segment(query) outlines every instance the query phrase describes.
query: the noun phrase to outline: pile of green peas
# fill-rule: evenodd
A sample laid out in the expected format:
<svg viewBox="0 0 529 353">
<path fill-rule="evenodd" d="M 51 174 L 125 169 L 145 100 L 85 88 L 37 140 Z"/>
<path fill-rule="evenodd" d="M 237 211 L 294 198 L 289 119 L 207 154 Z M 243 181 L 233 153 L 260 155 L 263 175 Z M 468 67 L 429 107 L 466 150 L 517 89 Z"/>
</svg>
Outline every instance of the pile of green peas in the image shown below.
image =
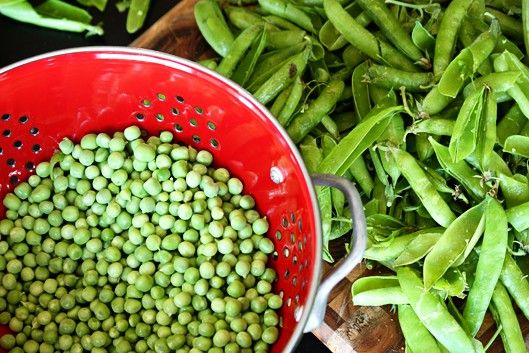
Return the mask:
<svg viewBox="0 0 529 353">
<path fill-rule="evenodd" d="M 249 195 L 243 195 L 243 183 L 223 168 L 212 168 L 213 157 L 211 152 L 173 143 L 173 133 L 165 131 L 144 141 L 137 125 L 111 135 L 104 133 L 85 135 L 77 145 L 66 138 L 59 143 L 59 151 L 47 162 L 39 163 L 35 173 L 4 197 L 7 218 L 0 220 L 0 325 L 8 325 L 12 333 L 0 336 L 0 347 L 14 353 L 92 352 L 185 353 L 265 353 L 278 338 L 282 297 L 271 292 L 277 273 L 267 266 L 268 255 L 274 251 L 274 243 L 266 236 L 268 221 L 255 210 L 255 200 Z"/>
</svg>

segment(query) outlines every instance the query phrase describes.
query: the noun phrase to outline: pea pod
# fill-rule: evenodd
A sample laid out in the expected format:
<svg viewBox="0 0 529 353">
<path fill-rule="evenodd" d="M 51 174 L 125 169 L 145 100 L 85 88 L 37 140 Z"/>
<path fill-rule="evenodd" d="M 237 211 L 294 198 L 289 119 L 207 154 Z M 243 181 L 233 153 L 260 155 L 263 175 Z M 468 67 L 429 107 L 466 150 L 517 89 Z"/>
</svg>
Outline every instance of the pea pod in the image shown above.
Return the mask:
<svg viewBox="0 0 529 353">
<path fill-rule="evenodd" d="M 318 173 L 332 173 L 338 175 L 343 175 L 349 169 L 352 164 L 382 133 L 385 129 L 391 117 L 402 109 L 400 106 L 383 109 L 373 109 L 368 117 L 361 123 L 357 125 L 354 129 L 341 139 L 337 146 L 324 159 L 318 168 Z"/>
<path fill-rule="evenodd" d="M 529 318 L 529 283 L 524 273 L 520 269 L 514 259 L 507 253 L 500 278 L 502 283 L 508 291 L 526 318 Z"/>
<path fill-rule="evenodd" d="M 217 67 L 216 71 L 220 74 L 226 77 L 230 78 L 234 71 L 237 65 L 241 60 L 253 43 L 258 37 L 263 30 L 263 25 L 254 25 L 242 31 L 240 35 L 236 37 L 228 51 L 221 61 Z"/>
<path fill-rule="evenodd" d="M 481 170 L 490 170 L 489 166 L 494 146 L 496 142 L 496 129 L 497 109 L 497 105 L 494 93 L 487 91 L 485 105 L 478 132 L 476 151 L 479 161 L 480 159 Z"/>
<path fill-rule="evenodd" d="M 266 11 L 274 15 L 285 19 L 290 21 L 294 23 L 300 27 L 312 33 L 316 33 L 317 29 L 311 18 L 303 11 L 294 5 L 290 3 L 283 0 L 259 0 L 259 5 Z"/>
<path fill-rule="evenodd" d="M 396 276 L 370 276 L 357 279 L 352 285 L 351 290 L 353 304 L 363 306 L 378 306 L 390 304 L 407 304 L 408 300 L 400 288 L 399 282 Z"/>
<path fill-rule="evenodd" d="M 400 326 L 405 339 L 407 347 L 413 352 L 419 352 L 442 353 L 435 339 L 421 322 L 410 305 L 398 305 L 398 317 Z"/>
<path fill-rule="evenodd" d="M 455 216 L 449 207 L 439 194 L 433 185 L 428 179 L 422 169 L 418 164 L 414 157 L 407 152 L 400 149 L 394 148 L 391 151 L 399 169 L 410 185 L 413 190 L 417 195 L 428 212 L 437 223 L 444 227 L 448 227 L 448 225 L 454 221 Z"/>
<path fill-rule="evenodd" d="M 467 84 L 463 90 L 464 97 L 468 97 L 470 96 L 484 87 L 488 87 L 493 92 L 497 95 L 507 95 L 507 91 L 515 85 L 521 74 L 519 71 L 507 71 L 503 72 L 498 72 L 489 74 L 485 76 L 480 77 Z"/>
<path fill-rule="evenodd" d="M 363 27 L 345 11 L 341 5 L 335 0 L 324 0 L 324 8 L 328 18 L 336 28 L 347 40 L 350 43 L 375 61 L 379 61 L 384 60 L 388 62 L 390 66 L 404 69 L 410 71 L 417 71 L 413 63 L 406 57 L 397 50 L 384 42 L 379 41 L 374 35 Z"/>
<path fill-rule="evenodd" d="M 299 145 L 301 155 L 309 173 L 313 173 L 321 161 L 323 157 L 321 149 L 318 146 L 315 139 L 309 136 Z"/>
<path fill-rule="evenodd" d="M 529 9 L 529 4 L 526 0 L 522 0 L 522 21 L 523 29 L 522 33 L 523 35 L 523 39 L 526 51 L 526 55 L 529 55 L 529 13 L 528 15 Z"/>
<path fill-rule="evenodd" d="M 450 353 L 475 352 L 474 344 L 472 340 L 452 316 L 437 296 L 426 290 L 418 274 L 408 267 L 399 267 L 396 271 L 399 282 L 403 292 L 407 297 L 415 313 L 422 323 L 428 330 Z"/>
<path fill-rule="evenodd" d="M 352 83 L 353 99 L 354 103 L 355 111 L 360 120 L 363 120 L 369 113 L 371 109 L 369 95 L 369 89 L 368 84 L 364 82 L 364 78 L 367 73 L 368 67 L 368 62 L 367 61 L 357 66 L 354 70 L 352 76 Z"/>
<path fill-rule="evenodd" d="M 307 109 L 294 118 L 287 129 L 289 135 L 296 144 L 303 139 L 314 127 L 320 123 L 323 116 L 329 113 L 334 107 L 344 88 L 344 84 L 343 81 L 331 81 L 322 91 L 320 95 L 313 101 L 309 105 Z"/>
<path fill-rule="evenodd" d="M 523 33 L 523 24 L 518 20 L 513 17 L 506 14 L 491 7 L 486 7 L 485 20 L 489 21 L 492 19 L 496 19 L 500 25 L 502 33 L 510 37 L 516 41 L 522 41 L 524 36 Z"/>
<path fill-rule="evenodd" d="M 336 188 L 331 188 L 331 196 L 333 209 L 335 210 L 335 214 L 341 216 L 344 210 L 345 198 L 344 194 Z M 323 155 L 326 156 L 337 144 L 335 140 L 327 134 L 324 134 L 321 140 L 322 149 L 323 151 Z"/>
<path fill-rule="evenodd" d="M 349 169 L 349 173 L 351 174 L 353 178 L 360 187 L 361 190 L 369 197 L 371 194 L 374 187 L 374 183 L 372 178 L 367 168 L 364 158 L 360 155 L 351 165 Z"/>
<path fill-rule="evenodd" d="M 513 104 L 511 108 L 507 112 L 497 126 L 497 139 L 499 144 L 503 146 L 507 138 L 512 135 L 517 135 L 521 130 L 525 123 L 526 125 L 527 119 L 519 108 L 517 104 Z"/>
<path fill-rule="evenodd" d="M 209 44 L 219 55 L 223 57 L 227 55 L 234 40 L 234 37 L 227 24 L 223 16 L 218 2 L 214 0 L 199 0 L 194 7 L 194 14 L 199 30 Z"/>
<path fill-rule="evenodd" d="M 301 99 L 303 92 L 304 85 L 299 76 L 298 76 L 291 85 L 291 89 L 289 90 L 289 94 L 287 98 L 283 107 L 277 116 L 278 121 L 284 126 L 288 126 L 289 123 Z"/>
<path fill-rule="evenodd" d="M 426 28 L 423 27 L 420 21 L 416 21 L 413 29 L 411 35 L 412 42 L 420 49 L 431 56 L 434 52 L 435 44 L 435 39 Z"/>
<path fill-rule="evenodd" d="M 60 18 L 87 24 L 91 23 L 92 17 L 89 12 L 81 8 L 59 0 L 47 0 L 34 7 L 35 11 L 39 14 L 43 16 L 55 18 Z"/>
<path fill-rule="evenodd" d="M 337 124 L 332 119 L 329 115 L 325 115 L 322 119 L 321 123 L 322 125 L 333 138 L 337 140 L 340 138 L 340 133 Z"/>
<path fill-rule="evenodd" d="M 257 63 L 260 56 L 264 51 L 267 40 L 267 31 L 262 31 L 261 33 L 253 43 L 249 49 L 247 53 L 241 61 L 235 70 L 231 78 L 235 82 L 244 87 L 245 87 L 256 66 Z"/>
<path fill-rule="evenodd" d="M 440 238 L 444 232 L 444 228 L 433 228 L 424 230 L 414 233 L 416 235 L 414 239 L 408 243 L 406 247 L 395 260 L 393 263 L 394 267 L 409 265 L 414 263 L 418 261 L 427 255 Z"/>
<path fill-rule="evenodd" d="M 432 285 L 432 288 L 438 291 L 442 296 L 446 298 L 455 297 L 464 298 L 465 296 L 464 292 L 467 288 L 466 277 L 459 269 L 455 268 L 449 268 L 445 274 L 438 280 Z M 456 319 L 460 324 L 466 330 L 465 326 L 459 318 L 461 316 L 459 312 L 455 307 L 453 311 L 449 306 L 449 310 Z"/>
<path fill-rule="evenodd" d="M 424 284 L 426 288 L 430 288 L 449 268 L 458 262 L 468 248 L 467 245 L 474 236 L 483 232 L 483 204 L 479 204 L 471 208 L 454 220 L 451 224 L 447 225 L 447 228 L 439 240 L 425 258 L 424 263 Z"/>
<path fill-rule="evenodd" d="M 389 89 L 397 89 L 404 87 L 409 92 L 419 92 L 427 90 L 432 83 L 434 78 L 432 73 L 412 73 L 398 69 L 380 65 L 372 65 L 366 70 L 367 78 L 369 83 Z"/>
<path fill-rule="evenodd" d="M 259 24 L 264 24 L 264 19 L 260 15 L 243 7 L 227 6 L 224 10 L 231 24 L 232 24 L 237 28 L 243 30 L 254 25 Z"/>
<path fill-rule="evenodd" d="M 409 128 L 409 132 L 416 134 L 419 133 L 425 133 L 430 135 L 445 136 L 451 136 L 455 125 L 455 121 L 446 119 L 437 118 L 431 118 L 429 119 L 425 119 L 415 123 Z"/>
<path fill-rule="evenodd" d="M 501 205 L 496 199 L 488 198 L 485 212 L 485 229 L 474 281 L 468 295 L 464 310 L 463 315 L 472 335 L 476 335 L 481 326 L 486 312 L 493 295 L 494 289 L 499 279 L 503 265 L 507 248 L 508 232 L 507 218 Z"/>
<path fill-rule="evenodd" d="M 306 32 L 302 30 L 297 29 L 295 30 L 291 30 L 269 31 L 267 38 L 267 47 L 274 49 L 286 48 L 303 42 Z"/>
<path fill-rule="evenodd" d="M 300 28 L 291 22 L 281 17 L 276 16 L 272 15 L 268 15 L 263 17 L 264 20 L 271 25 L 281 29 L 288 30 L 299 30 Z"/>
<path fill-rule="evenodd" d="M 520 181 L 512 177 L 499 173 L 498 177 L 499 181 L 499 185 L 506 203 L 507 208 L 511 208 L 527 202 L 529 202 L 529 184 L 525 181 Z"/>
<path fill-rule="evenodd" d="M 507 209 L 506 212 L 509 223 L 519 232 L 521 232 L 529 228 L 529 217 L 526 216 L 529 214 L 529 202 L 527 202 Z"/>
<path fill-rule="evenodd" d="M 272 115 L 276 117 L 283 108 L 292 88 L 292 85 L 285 89 L 277 96 L 269 110 Z"/>
<path fill-rule="evenodd" d="M 492 296 L 491 311 L 496 322 L 497 326 L 503 327 L 500 333 L 506 352 L 511 353 L 525 353 L 527 351 L 523 335 L 508 293 L 505 288 L 501 283 L 497 283 L 496 287 Z"/>
<path fill-rule="evenodd" d="M 342 54 L 342 59 L 345 65 L 350 68 L 354 68 L 358 65 L 365 60 L 365 58 L 363 54 L 357 49 L 351 45 L 348 45 L 344 50 Z"/>
<path fill-rule="evenodd" d="M 328 50 L 332 51 L 340 49 L 347 45 L 347 41 L 334 26 L 328 19 L 323 25 L 319 31 L 318 36 L 320 41 Z M 353 2 L 344 8 L 351 16 L 355 17 L 356 21 L 365 28 L 371 21 L 365 12 L 361 13 L 361 10 L 356 2 Z"/>
<path fill-rule="evenodd" d="M 507 137 L 504 143 L 503 151 L 512 154 L 522 156 L 529 159 L 529 137 L 525 136 L 517 135 L 512 135 Z"/>
</svg>

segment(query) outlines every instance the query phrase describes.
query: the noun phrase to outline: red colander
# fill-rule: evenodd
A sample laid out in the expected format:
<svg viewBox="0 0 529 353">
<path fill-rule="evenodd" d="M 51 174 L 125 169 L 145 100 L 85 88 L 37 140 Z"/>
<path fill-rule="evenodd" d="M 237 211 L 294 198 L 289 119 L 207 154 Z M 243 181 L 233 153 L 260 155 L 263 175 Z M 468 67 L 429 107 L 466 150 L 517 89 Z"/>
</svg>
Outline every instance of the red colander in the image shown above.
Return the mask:
<svg viewBox="0 0 529 353">
<path fill-rule="evenodd" d="M 243 181 L 246 192 L 254 197 L 259 211 L 267 216 L 270 224 L 269 236 L 274 242 L 276 250 L 269 263 L 279 274 L 274 290 L 282 295 L 284 303 L 280 313 L 282 320 L 279 340 L 273 345 L 271 353 L 292 352 L 303 333 L 316 328 L 322 323 L 329 291 L 361 261 L 366 244 L 366 227 L 360 198 L 354 186 L 344 179 L 326 175 L 309 176 L 298 151 L 286 133 L 266 109 L 244 90 L 232 82 L 192 62 L 176 57 L 148 50 L 112 47 L 97 47 L 60 51 L 25 60 L 0 70 L 0 198 L 4 197 L 16 184 L 34 172 L 36 164 L 51 157 L 64 136 L 78 141 L 81 136 L 93 132 L 115 132 L 135 123 L 152 135 L 164 130 L 172 131 L 179 142 L 210 151 L 217 166 L 224 166 Z M 352 212 L 354 228 L 351 252 L 325 279 L 320 281 L 322 241 L 319 210 L 312 184 L 338 187 L 347 195 Z"/>
</svg>

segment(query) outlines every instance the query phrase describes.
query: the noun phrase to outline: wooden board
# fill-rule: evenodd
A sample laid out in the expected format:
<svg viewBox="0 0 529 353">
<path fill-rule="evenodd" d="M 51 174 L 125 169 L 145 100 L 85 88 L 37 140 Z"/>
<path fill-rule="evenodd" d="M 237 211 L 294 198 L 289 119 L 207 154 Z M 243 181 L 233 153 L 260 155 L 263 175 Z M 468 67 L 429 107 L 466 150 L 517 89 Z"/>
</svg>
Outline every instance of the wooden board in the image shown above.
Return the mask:
<svg viewBox="0 0 529 353">
<path fill-rule="evenodd" d="M 391 307 L 363 307 L 353 306 L 350 292 L 351 284 L 355 279 L 363 276 L 377 274 L 377 270 L 369 270 L 362 264 L 349 274 L 332 292 L 330 296 L 324 324 L 313 333 L 334 353 L 392 353 L 403 352 L 403 337 L 398 324 L 396 314 Z M 133 46 L 157 50 L 193 60 L 199 60 L 211 57 L 213 53 L 198 31 L 193 14 L 193 6 L 196 0 L 182 0 L 172 9 L 135 41 L 130 45 Z M 478 335 L 483 342 L 487 342 L 493 335 L 496 329 L 491 317 L 487 316 L 481 331 Z M 487 352 L 494 353 L 504 352 L 499 337 Z M 529 324 L 525 319 L 521 319 L 524 336 L 529 344 Z M 325 264 L 325 271 L 329 270 L 332 266 Z"/>
</svg>

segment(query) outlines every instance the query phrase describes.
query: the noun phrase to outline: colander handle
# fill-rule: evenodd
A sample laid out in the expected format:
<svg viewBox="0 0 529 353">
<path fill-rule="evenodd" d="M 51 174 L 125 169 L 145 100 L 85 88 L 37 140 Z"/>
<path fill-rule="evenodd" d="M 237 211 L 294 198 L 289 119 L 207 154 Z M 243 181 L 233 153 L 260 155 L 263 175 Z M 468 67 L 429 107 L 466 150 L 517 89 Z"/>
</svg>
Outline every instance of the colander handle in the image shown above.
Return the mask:
<svg viewBox="0 0 529 353">
<path fill-rule="evenodd" d="M 352 219 L 354 228 L 350 253 L 343 260 L 340 265 L 336 266 L 324 279 L 320 285 L 315 297 L 312 309 L 303 332 L 309 332 L 319 327 L 323 321 L 326 309 L 328 297 L 332 289 L 344 278 L 349 274 L 352 269 L 362 261 L 363 256 L 367 243 L 367 235 L 366 222 L 361 199 L 357 190 L 353 184 L 344 178 L 325 174 L 314 174 L 310 177 L 315 185 L 335 187 L 344 193 L 348 201 L 351 211 Z"/>
</svg>

